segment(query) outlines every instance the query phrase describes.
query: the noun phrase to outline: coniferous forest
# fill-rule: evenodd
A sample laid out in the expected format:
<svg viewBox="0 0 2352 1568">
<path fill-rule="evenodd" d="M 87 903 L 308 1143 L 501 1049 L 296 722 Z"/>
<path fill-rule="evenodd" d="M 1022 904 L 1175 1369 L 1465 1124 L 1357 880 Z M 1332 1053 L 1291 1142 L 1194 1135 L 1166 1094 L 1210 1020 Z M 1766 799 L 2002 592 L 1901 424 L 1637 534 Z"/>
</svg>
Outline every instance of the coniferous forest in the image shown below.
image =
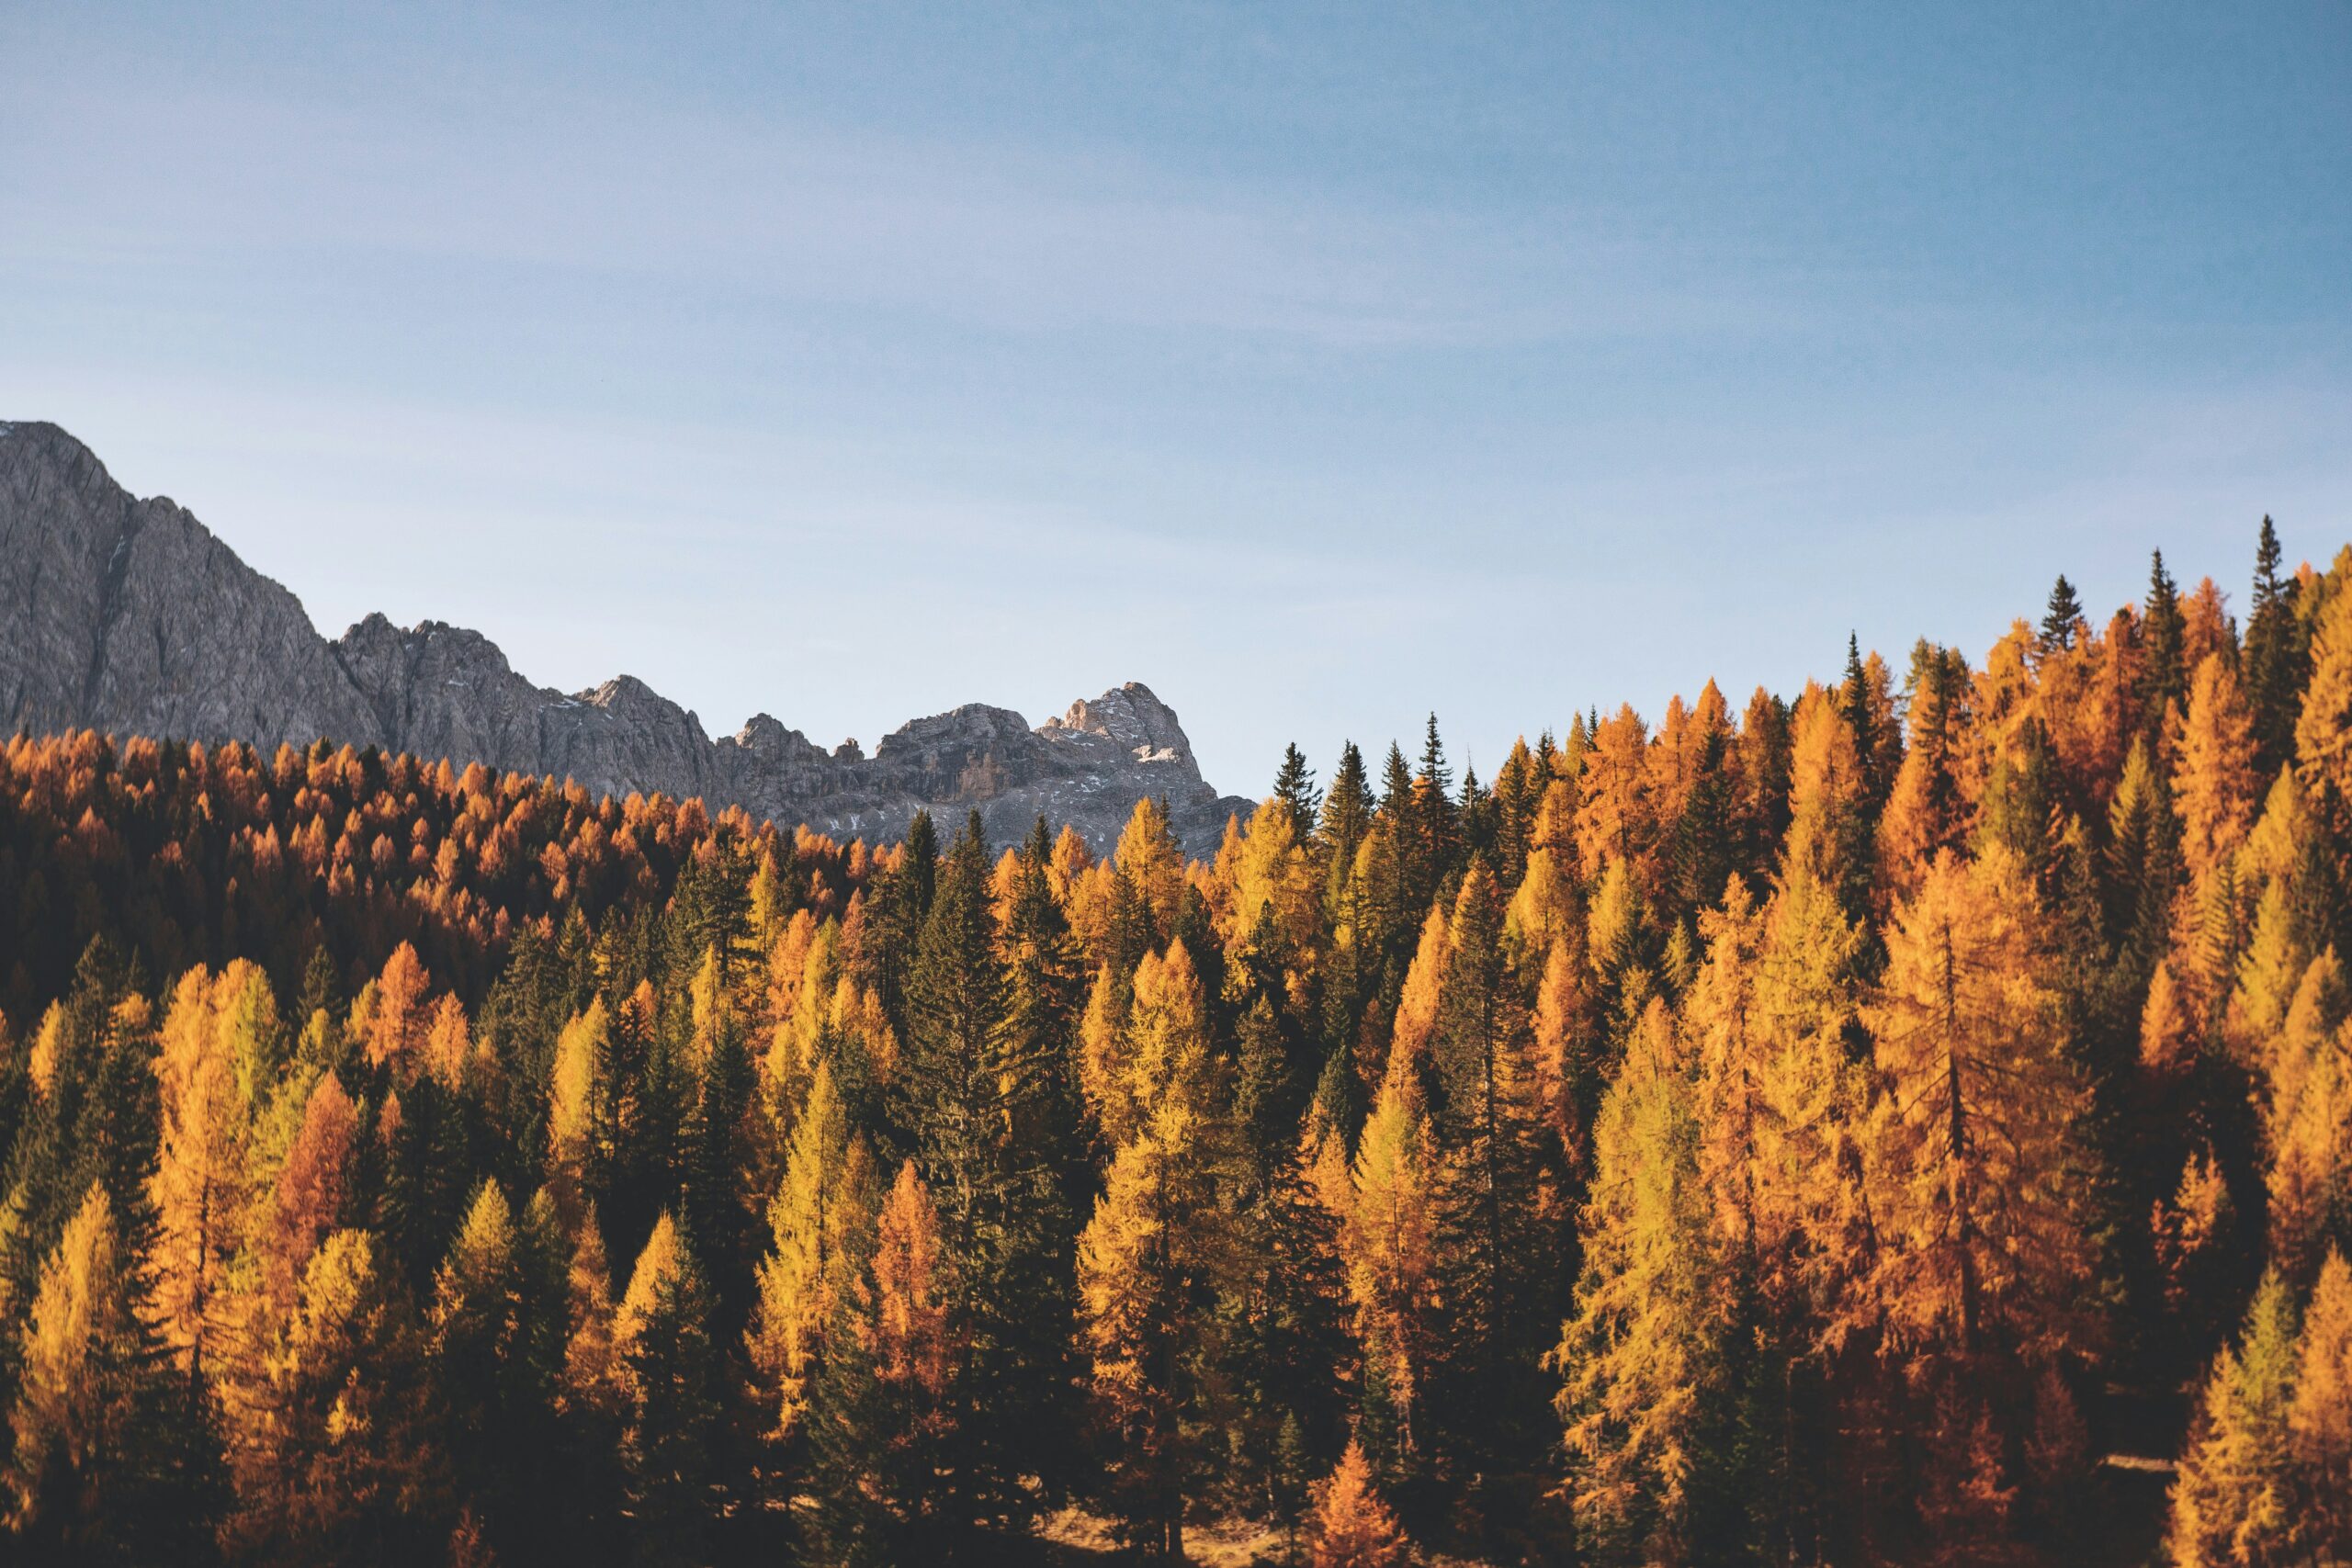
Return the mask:
<svg viewBox="0 0 2352 1568">
<path fill-rule="evenodd" d="M 1515 749 L 1489 779 L 1453 767 L 1434 717 L 1413 750 L 1283 758 L 1264 803 L 1194 863 L 1148 801 L 1104 859 L 1067 830 L 1006 845 L 928 817 L 889 847 L 406 756 L 64 734 L 0 749 L 0 1557 L 13 1563 L 893 1564 L 1215 1559 L 1289 1563 L 2320 1562 L 2352 1559 L 2352 557 L 2290 571 L 2266 522 L 2242 618 L 2211 580 L 2185 591 L 2157 558 L 2141 602 L 2098 616 L 2066 584 L 1981 654 L 1922 642 L 1891 660 L 1849 643 L 1835 683 L 1588 713 Z"/>
</svg>

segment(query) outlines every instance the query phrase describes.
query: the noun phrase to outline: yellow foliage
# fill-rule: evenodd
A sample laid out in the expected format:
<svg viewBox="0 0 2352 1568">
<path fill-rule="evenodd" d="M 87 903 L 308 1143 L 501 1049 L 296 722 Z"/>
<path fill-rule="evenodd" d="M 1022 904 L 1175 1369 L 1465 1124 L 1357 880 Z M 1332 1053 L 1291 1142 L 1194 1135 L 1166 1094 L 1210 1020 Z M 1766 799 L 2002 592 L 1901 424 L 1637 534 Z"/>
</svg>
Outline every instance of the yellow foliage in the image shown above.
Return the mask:
<svg viewBox="0 0 2352 1568">
<path fill-rule="evenodd" d="M 252 1017 L 241 1005 L 258 971 L 240 963 L 215 978 L 200 965 L 188 971 L 175 989 L 160 1036 L 157 1062 L 161 1139 L 151 1190 L 158 1225 L 152 1270 L 164 1338 L 185 1365 L 200 1366 L 232 1320 L 222 1289 L 243 1215 L 251 1201 L 244 1151 L 250 1111 L 239 1085 L 240 1066 L 252 1061 L 239 1025 Z"/>
<path fill-rule="evenodd" d="M 389 1066 L 402 1077 L 413 1072 L 425 1036 L 426 1016 L 423 1004 L 429 979 L 414 946 L 403 942 L 395 948 L 380 975 L 364 988 L 352 1011 L 352 1033 L 364 1043 L 369 1066 Z"/>
<path fill-rule="evenodd" d="M 950 1383 L 958 1348 L 950 1327 L 946 1301 L 948 1259 L 943 1250 L 935 1206 L 911 1159 L 903 1164 L 876 1219 L 869 1307 L 860 1326 L 877 1382 L 936 1402 Z"/>
<path fill-rule="evenodd" d="M 1562 853 L 1540 844 L 1530 851 L 1525 872 L 1506 909 L 1504 931 L 1506 942 L 1517 965 L 1544 963 L 1562 939 L 1573 932 L 1580 944 L 1583 922 L 1576 888 L 1563 865 Z"/>
<path fill-rule="evenodd" d="M 2142 1010 L 2140 1031 L 2140 1054 L 2143 1066 L 2159 1074 L 2178 1074 L 2188 1068 L 2197 1048 L 2195 1030 L 2181 992 L 2173 978 L 2169 961 L 2160 959 L 2152 976 Z"/>
<path fill-rule="evenodd" d="M 1290 954 L 1310 949 L 1318 934 L 1322 914 L 1319 878 L 1296 834 L 1291 815 L 1269 799 L 1253 815 L 1246 837 L 1239 840 L 1230 859 L 1230 900 L 1219 930 L 1228 950 L 1238 949 L 1256 930 L 1263 913 L 1271 913 L 1278 951 Z"/>
<path fill-rule="evenodd" d="M 612 1332 L 614 1348 L 625 1364 L 627 1357 L 668 1298 L 679 1291 L 694 1269 L 692 1257 L 671 1213 L 662 1211 L 634 1266 L 628 1285 L 615 1314 Z"/>
<path fill-rule="evenodd" d="M 2174 792 L 2184 829 L 2182 852 L 2194 886 L 2201 889 L 2243 843 L 2253 818 L 2256 784 L 2254 773 L 2253 719 L 2232 664 L 2218 653 L 2207 657 L 2194 673 L 2188 707 L 2174 764 Z"/>
<path fill-rule="evenodd" d="M 2288 1441 L 2297 1474 L 2299 1498 L 2296 1527 L 2297 1545 L 2316 1556 L 2339 1560 L 2352 1553 L 2352 1272 L 2341 1252 L 2331 1252 L 2321 1269 L 2303 1319 L 2291 1401 L 2288 1410 Z"/>
<path fill-rule="evenodd" d="M 1340 1236 L 1341 1255 L 1354 1307 L 1356 1336 L 1366 1355 L 1386 1355 L 1389 1392 L 1404 1427 L 1403 1439 L 1411 1442 L 1410 1416 L 1435 1303 L 1433 1281 L 1436 1262 L 1435 1153 L 1418 1089 L 1401 1055 L 1392 1055 L 1388 1072 L 1360 1138 L 1353 1170 L 1353 1196 Z"/>
<path fill-rule="evenodd" d="M 18 1394 L 10 1417 L 17 1463 L 7 1469 L 16 1492 L 9 1512 L 21 1517 L 41 1500 L 24 1487 L 37 1483 L 56 1453 L 71 1472 L 80 1472 L 95 1461 L 110 1459 L 129 1438 L 133 1412 L 123 1396 L 119 1371 L 136 1352 L 137 1325 L 125 1285 L 116 1221 L 102 1185 L 94 1183 L 41 1266 L 32 1307 L 20 1333 Z"/>
<path fill-rule="evenodd" d="M 1657 827 L 1645 725 L 1629 704 L 1601 724 L 1585 758 L 1577 782 L 1577 840 L 1581 862 L 1588 869 L 1611 857 L 1632 864 L 1645 881 Z"/>
<path fill-rule="evenodd" d="M 1430 1067 L 1430 1050 L 1443 999 L 1445 976 L 1451 951 L 1446 916 L 1442 908 L 1433 906 L 1423 921 L 1419 943 L 1403 987 L 1389 1048 L 1388 1070 L 1419 1073 Z"/>
<path fill-rule="evenodd" d="M 1170 942 L 1164 953 L 1147 953 L 1134 973 L 1124 1020 L 1114 1021 L 1118 987 L 1107 975 L 1099 977 L 1082 1031 L 1081 1083 L 1105 1138 L 1115 1146 L 1139 1135 L 1161 1101 L 1173 1094 L 1204 1104 L 1207 1076 L 1212 1070 L 1202 987 L 1188 953 L 1181 942 Z"/>
<path fill-rule="evenodd" d="M 1579 1111 L 1575 1095 L 1591 1064 L 1595 1010 L 1583 955 L 1580 927 L 1571 923 L 1551 943 L 1537 988 L 1531 1056 L 1539 1114 L 1573 1159 L 1579 1162 L 1587 1129 L 1579 1125 Z"/>
<path fill-rule="evenodd" d="M 1850 868 L 1846 862 L 1851 852 L 1850 825 L 1862 799 L 1862 781 L 1855 737 L 1832 693 L 1810 681 L 1795 710 L 1791 793 L 1791 821 L 1785 845 L 1784 864 L 1792 871 L 1800 869 L 1829 887 L 1841 886 Z"/>
<path fill-rule="evenodd" d="M 1800 872 L 1759 910 L 1736 877 L 1728 886 L 1724 908 L 1701 918 L 1708 957 L 1686 1001 L 1684 1026 L 1696 1050 L 1700 1172 L 1714 1203 L 1718 1238 L 1744 1250 L 1765 1289 L 1784 1297 L 1802 1287 L 1796 1270 L 1826 1268 L 1840 1262 L 1850 1195 L 1837 1177 L 1859 1108 L 1860 1091 L 1843 1036 L 1858 1003 L 1851 968 L 1860 939 L 1826 887 Z"/>
<path fill-rule="evenodd" d="M 2317 800 L 2324 791 L 2343 809 L 2343 803 L 2352 802 L 2352 592 L 2340 588 L 2332 592 L 2321 612 L 2311 647 L 2312 671 L 2295 729 L 2296 766 L 2300 782 L 2308 795 Z"/>
<path fill-rule="evenodd" d="M 1997 1323 L 2032 1357 L 2082 1342 L 2082 1290 L 2091 1261 L 2082 1222 L 2080 1176 L 2069 1148 L 2086 1095 L 2064 1049 L 2060 1001 L 2049 980 L 2049 944 L 2032 892 L 2013 855 L 1996 849 L 1972 863 L 1942 855 L 1888 933 L 1885 977 L 1867 1014 L 1886 1089 L 1871 1118 L 1863 1152 L 1880 1245 L 1871 1274 L 1849 1304 L 1847 1322 L 1885 1322 L 1896 1346 L 1974 1352 Z"/>
<path fill-rule="evenodd" d="M 746 1335 L 751 1361 L 776 1414 L 775 1435 L 787 1438 L 797 1428 L 808 1409 L 812 1380 L 829 1327 L 859 1267 L 873 1221 L 864 1145 L 853 1139 L 845 1109 L 835 1091 L 829 1064 L 820 1061 L 794 1132 L 782 1182 L 768 1210 L 773 1249 L 758 1267 L 752 1323 Z"/>
<path fill-rule="evenodd" d="M 601 996 L 592 999 L 589 1009 L 568 1023 L 558 1039 L 548 1113 L 550 1163 L 568 1173 L 575 1183 L 584 1178 L 607 1108 L 611 1087 L 604 1081 L 605 1060 L 610 1046 L 610 1022 Z"/>
<path fill-rule="evenodd" d="M 1624 1556 L 1657 1560 L 1644 1526 L 1672 1539 L 1688 1507 L 1690 1483 L 1699 1460 L 1697 1421 L 1730 1301 L 1714 1276 L 1710 1207 L 1698 1164 L 1698 1129 L 1674 1022 L 1661 1001 L 1651 1001 L 1628 1043 L 1626 1063 L 1604 1101 L 1595 1131 L 1595 1173 L 1583 1221 L 1586 1263 L 1573 1316 L 1552 1359 L 1565 1378 L 1558 1402 L 1573 1461 L 1567 1494 L 1581 1528 L 1595 1540 L 1620 1542 Z"/>
<path fill-rule="evenodd" d="M 36 1091 L 46 1098 L 52 1090 L 63 1038 L 64 1018 L 62 1005 L 52 1002 L 46 1010 L 28 1058 L 28 1076 Z"/>
<path fill-rule="evenodd" d="M 1398 1520 L 1378 1495 L 1370 1464 L 1360 1443 L 1351 1440 L 1332 1475 L 1315 1488 L 1312 1532 L 1307 1545 L 1310 1568 L 1393 1568 L 1405 1561 L 1408 1545 Z"/>
<path fill-rule="evenodd" d="M 1156 798 L 1139 799 L 1121 836 L 1114 857 L 1118 872 L 1126 878 L 1148 912 L 1153 927 L 1163 938 L 1171 932 L 1185 885 L 1185 863 L 1167 815 Z"/>
</svg>

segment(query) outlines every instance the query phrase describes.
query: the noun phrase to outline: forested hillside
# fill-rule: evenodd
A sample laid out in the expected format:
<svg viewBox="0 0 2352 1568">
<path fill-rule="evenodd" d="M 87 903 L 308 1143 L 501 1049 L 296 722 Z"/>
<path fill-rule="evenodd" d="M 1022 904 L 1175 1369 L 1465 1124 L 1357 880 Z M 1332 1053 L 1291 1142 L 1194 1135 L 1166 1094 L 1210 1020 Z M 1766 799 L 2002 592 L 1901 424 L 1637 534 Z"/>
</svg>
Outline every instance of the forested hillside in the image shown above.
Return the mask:
<svg viewBox="0 0 2352 1568">
<path fill-rule="evenodd" d="M 879 851 L 703 809 L 370 752 L 21 737 L 0 751 L 0 1499 L 8 1562 L 597 1563 L 1043 1562 L 1096 1522 L 1152 1562 L 1211 1522 L 1250 1521 L 1272 1561 L 1376 1566 L 1428 1554 L 1489 1562 L 2312 1562 L 2352 1556 L 2352 554 L 2290 574 L 2266 522 L 2242 626 L 2211 580 L 2183 593 L 2157 558 L 2144 600 L 2094 621 L 2067 585 L 1980 658 L 1922 642 L 1896 665 L 1852 648 L 1836 684 L 1588 714 L 1457 781 L 1432 718 L 1417 757 L 1344 750 L 1320 781 L 1294 750 L 1249 823 L 1192 863 L 1150 800 L 1102 861 L 1073 833 L 989 844 L 976 817 Z"/>
</svg>

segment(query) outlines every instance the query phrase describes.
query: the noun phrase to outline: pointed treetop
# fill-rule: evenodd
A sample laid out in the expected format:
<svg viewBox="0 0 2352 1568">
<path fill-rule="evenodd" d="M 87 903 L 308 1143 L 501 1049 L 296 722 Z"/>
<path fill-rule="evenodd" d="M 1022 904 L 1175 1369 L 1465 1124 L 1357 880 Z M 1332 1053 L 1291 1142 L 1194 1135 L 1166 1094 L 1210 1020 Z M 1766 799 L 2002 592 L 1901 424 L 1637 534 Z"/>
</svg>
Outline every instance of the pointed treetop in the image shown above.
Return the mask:
<svg viewBox="0 0 2352 1568">
<path fill-rule="evenodd" d="M 1432 711 L 1428 716 L 1420 766 L 1417 779 L 1430 785 L 1436 793 L 1444 794 L 1450 790 L 1452 776 L 1446 760 L 1436 715 Z"/>
<path fill-rule="evenodd" d="M 1295 743 L 1286 746 L 1284 757 L 1273 785 L 1272 795 L 1286 809 L 1295 834 L 1303 840 L 1315 831 L 1322 798 L 1315 787 L 1313 773 Z"/>
<path fill-rule="evenodd" d="M 2077 624 L 2083 617 L 2083 608 L 2074 586 L 2062 572 L 2052 589 L 2041 629 L 2044 648 L 2071 649 L 2076 635 Z"/>
<path fill-rule="evenodd" d="M 2254 602 L 2257 608 L 2278 596 L 2283 586 L 2278 571 L 2282 560 L 2282 552 L 2272 518 L 2266 513 L 2261 522 L 2258 538 L 2256 569 L 2254 584 Z"/>
<path fill-rule="evenodd" d="M 1387 1568 L 1403 1562 L 1407 1542 L 1396 1517 L 1379 1496 L 1371 1465 L 1360 1442 L 1351 1438 L 1333 1475 L 1315 1488 L 1314 1535 L 1309 1545 L 1309 1562 L 1317 1568 Z"/>
<path fill-rule="evenodd" d="M 1383 810 L 1392 812 L 1401 809 L 1411 795 L 1412 774 L 1399 745 L 1394 740 L 1385 761 L 1380 804 Z"/>
</svg>

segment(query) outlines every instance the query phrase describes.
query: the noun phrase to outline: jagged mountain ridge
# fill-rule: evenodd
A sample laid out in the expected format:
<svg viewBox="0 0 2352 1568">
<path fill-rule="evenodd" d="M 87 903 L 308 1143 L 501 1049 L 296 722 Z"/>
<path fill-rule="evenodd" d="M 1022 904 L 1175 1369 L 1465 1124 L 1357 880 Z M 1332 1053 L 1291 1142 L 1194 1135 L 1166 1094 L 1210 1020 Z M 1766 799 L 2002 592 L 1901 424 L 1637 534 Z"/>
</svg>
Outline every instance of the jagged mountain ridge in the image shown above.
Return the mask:
<svg viewBox="0 0 2352 1568">
<path fill-rule="evenodd" d="M 432 621 L 403 630 L 374 613 L 332 641 L 321 636 L 293 592 L 249 566 L 189 513 L 164 497 L 137 499 L 116 483 L 89 447 L 52 423 L 0 422 L 0 725 L 34 733 L 82 726 L 119 733 L 303 746 L 319 738 L 576 781 L 595 793 L 663 792 L 878 843 L 898 839 L 919 808 L 956 817 L 975 807 L 999 845 L 1025 833 L 1037 816 L 1076 828 L 1098 852 L 1108 849 L 1138 799 L 1163 795 L 1188 852 L 1213 851 L 1228 815 L 1250 807 L 1204 783 L 1176 715 L 1142 684 L 1130 682 L 1034 728 L 1015 711 L 976 703 L 901 726 L 865 757 L 852 741 L 830 752 L 763 713 L 714 741 L 695 715 L 627 674 L 570 695 L 532 683 L 481 633 Z"/>
</svg>

